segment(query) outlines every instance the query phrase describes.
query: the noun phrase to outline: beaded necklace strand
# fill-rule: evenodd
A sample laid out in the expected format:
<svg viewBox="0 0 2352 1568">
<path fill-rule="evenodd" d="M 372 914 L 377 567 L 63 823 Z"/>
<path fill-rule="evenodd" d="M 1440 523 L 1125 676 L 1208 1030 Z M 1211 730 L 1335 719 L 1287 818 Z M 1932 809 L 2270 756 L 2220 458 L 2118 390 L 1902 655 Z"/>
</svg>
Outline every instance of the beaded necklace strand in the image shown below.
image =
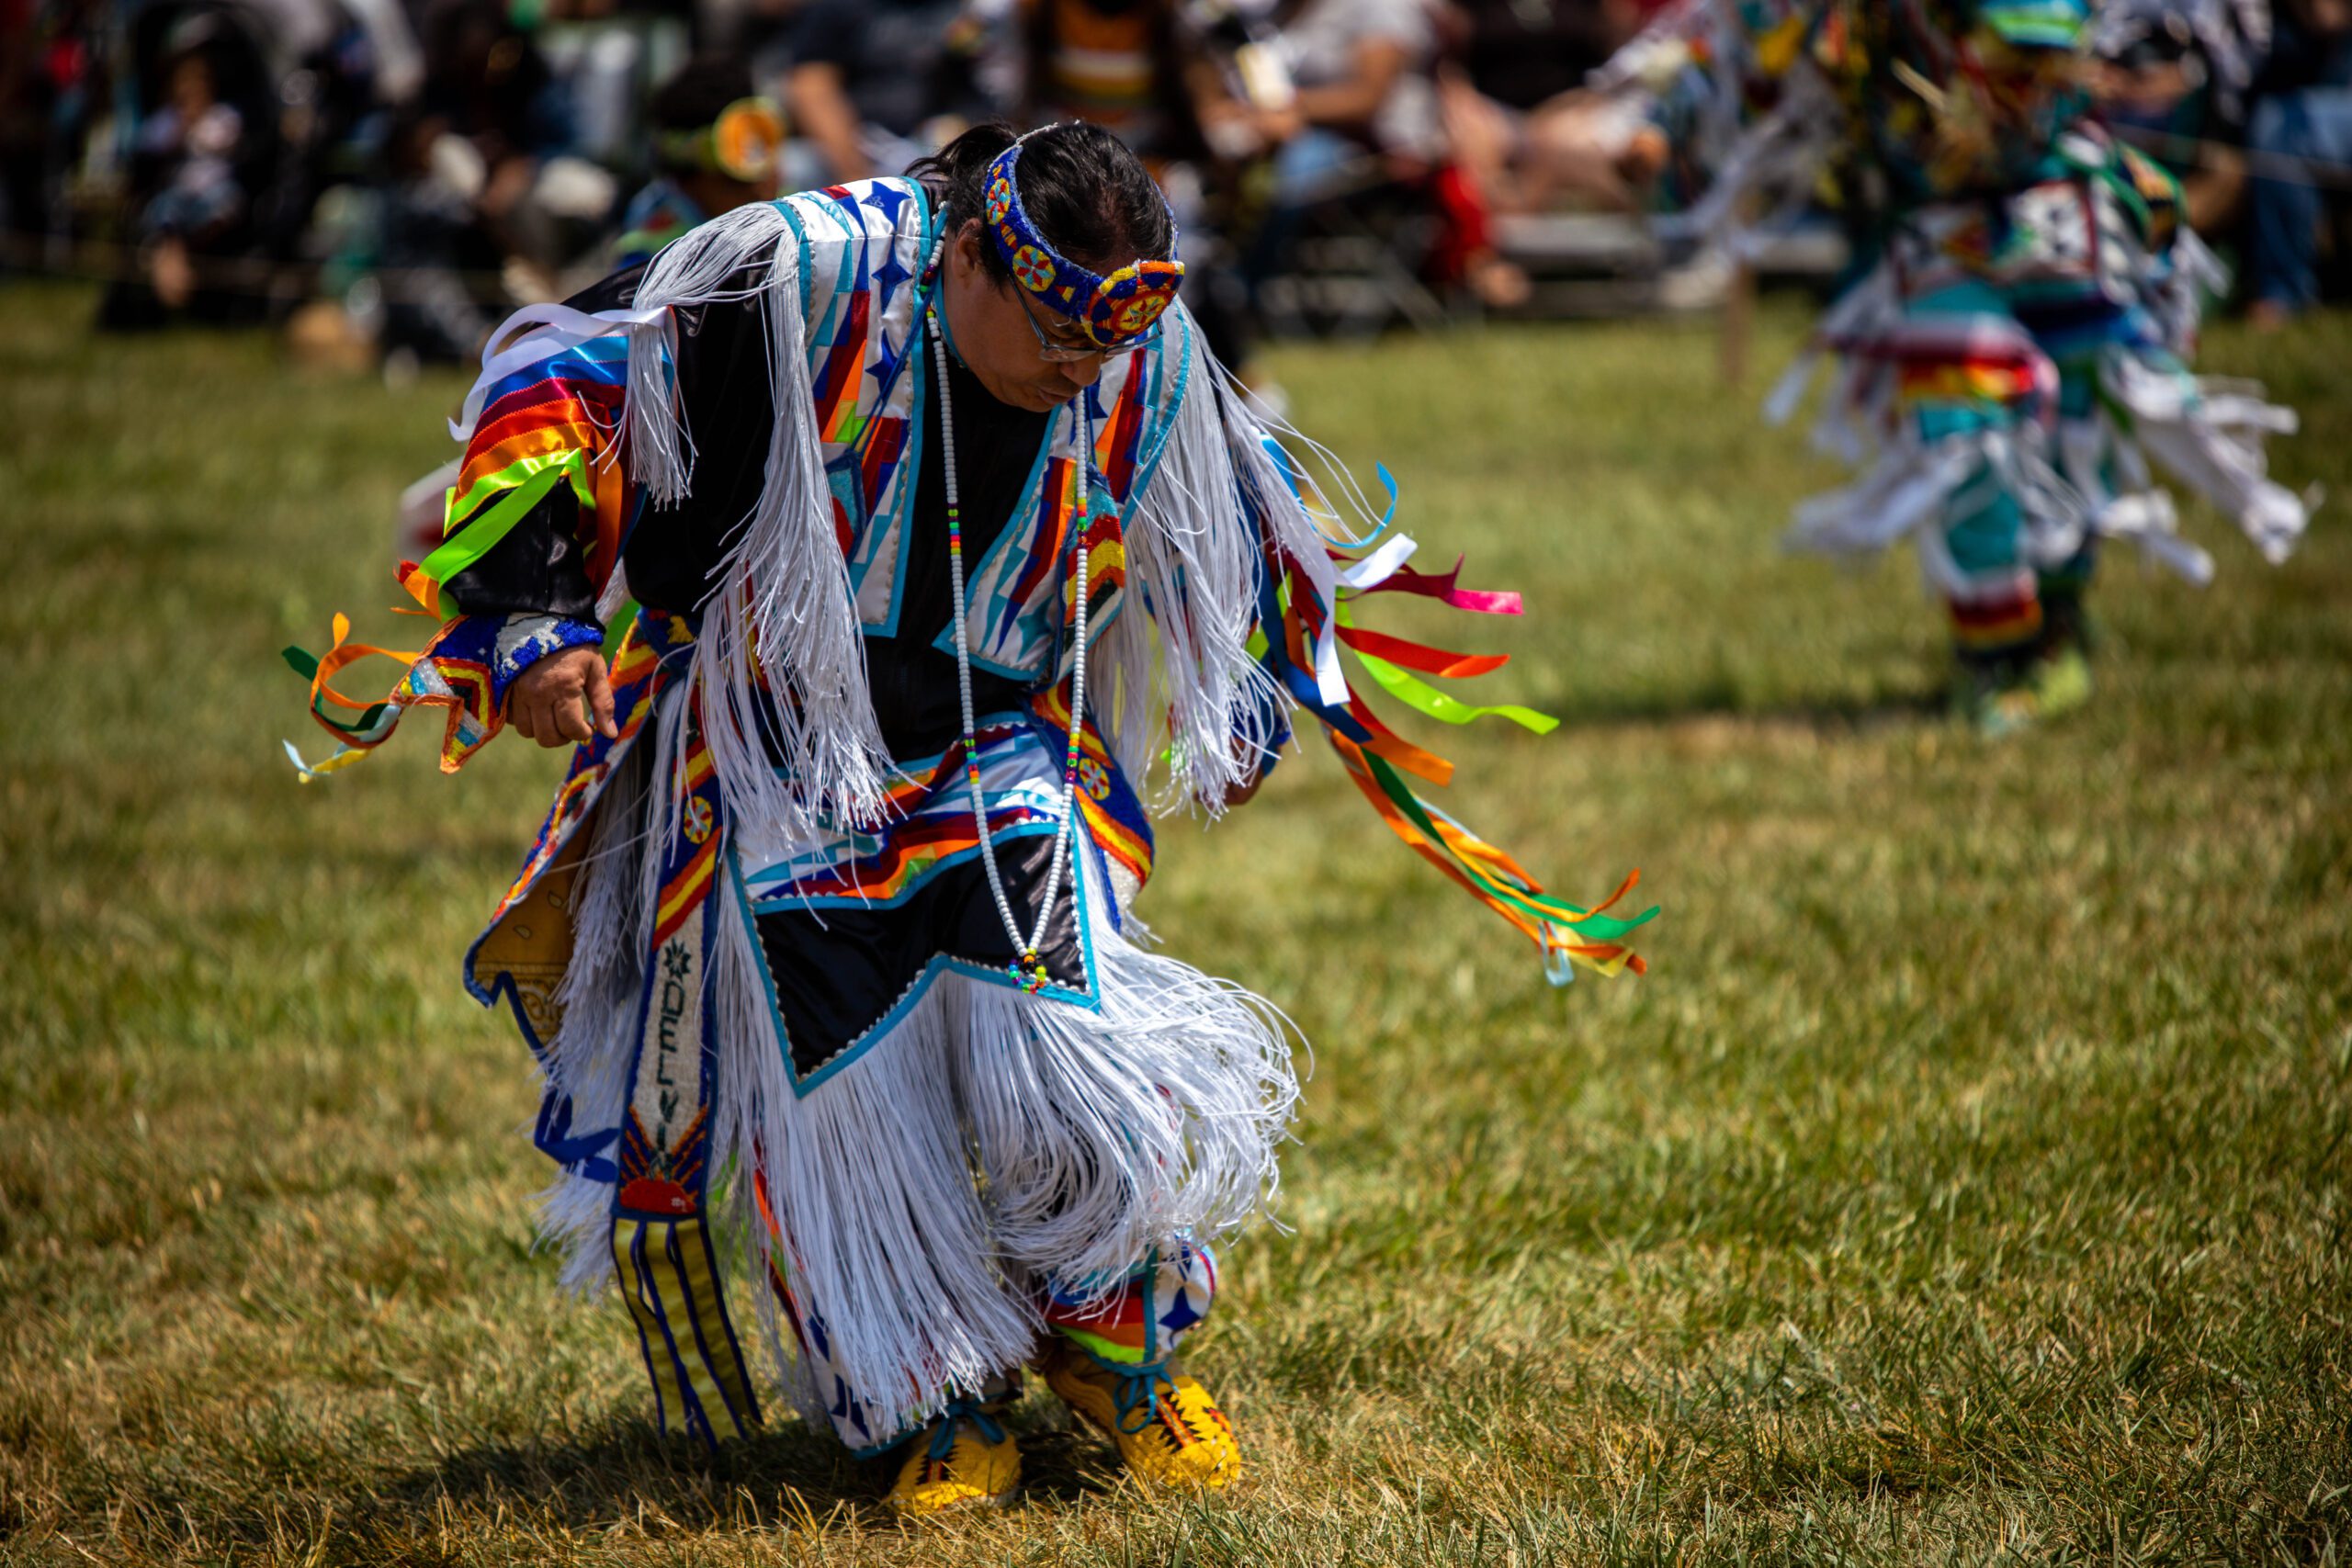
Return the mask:
<svg viewBox="0 0 2352 1568">
<path fill-rule="evenodd" d="M 1023 990 L 1035 995 L 1052 980 L 1038 953 L 1070 854 L 1078 812 L 1076 802 L 1087 676 L 1089 613 L 1089 562 L 1082 521 L 1076 547 L 1073 671 L 1061 817 L 1056 828 L 1052 859 L 1033 931 L 1024 939 L 1004 888 L 981 784 L 975 723 L 953 403 L 944 339 L 936 304 L 926 309 L 940 399 L 954 619 L 966 781 L 978 830 L 987 880 L 1005 931 L 1017 955 L 1007 967 Z M 1080 410 L 1084 451 L 1091 470 L 1092 449 L 1091 421 Z M 1091 497 L 1091 482 L 1082 491 Z"/>
</svg>

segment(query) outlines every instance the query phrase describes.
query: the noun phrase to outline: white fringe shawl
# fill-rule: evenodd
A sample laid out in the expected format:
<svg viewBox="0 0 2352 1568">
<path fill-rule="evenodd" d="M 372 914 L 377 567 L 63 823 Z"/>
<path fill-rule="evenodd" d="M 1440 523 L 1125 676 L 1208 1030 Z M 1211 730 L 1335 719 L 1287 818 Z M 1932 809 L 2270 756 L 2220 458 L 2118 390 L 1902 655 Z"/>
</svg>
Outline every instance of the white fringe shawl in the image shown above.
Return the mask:
<svg viewBox="0 0 2352 1568">
<path fill-rule="evenodd" d="M 1181 304 L 1170 313 L 1186 386 L 1154 469 L 1133 507 L 1125 539 L 1132 604 L 1104 632 L 1093 658 L 1093 712 L 1120 770 L 1142 795 L 1167 807 L 1186 799 L 1216 817 L 1227 798 L 1272 752 L 1278 719 L 1294 706 L 1292 698 L 1249 652 L 1265 547 L 1250 523 L 1250 513 L 1300 561 L 1328 603 L 1338 581 L 1326 547 L 1340 537 L 1329 514 L 1318 520 L 1284 479 L 1265 445 L 1279 432 L 1292 452 L 1329 456 L 1266 414 L 1208 352 L 1197 325 Z M 1164 791 L 1151 789 L 1162 718 L 1167 725 L 1169 778 Z M 1351 488 L 1356 511 L 1370 510 Z"/>
<path fill-rule="evenodd" d="M 811 1421 L 828 1416 L 764 1283 L 773 1260 L 807 1310 L 823 1314 L 831 1370 L 876 1409 L 885 1429 L 927 1419 L 954 1383 L 972 1387 L 1030 1356 L 1044 1327 L 1029 1285 L 1043 1279 L 1082 1299 L 1107 1295 L 1151 1249 L 1181 1237 L 1215 1244 L 1266 1212 L 1279 1186 L 1277 1154 L 1299 1100 L 1286 1018 L 1247 990 L 1136 946 L 1118 934 L 1098 856 L 1080 852 L 1101 1005 L 1095 1011 L 948 973 L 888 1034 L 804 1096 L 791 1086 L 759 942 L 729 864 L 712 893 L 713 1017 L 719 1046 L 709 1210 L 735 1265 L 752 1282 L 758 1313 L 787 1390 Z M 574 958 L 558 996 L 567 1012 L 541 1064 L 551 1091 L 571 1097 L 578 1127 L 617 1125 L 628 1111 L 640 991 L 664 845 L 684 754 L 685 691 L 667 694 L 597 809 L 574 898 Z M 610 1185 L 566 1171 L 541 1197 L 541 1235 L 564 1249 L 563 1283 L 592 1294 L 610 1280 Z M 753 1171 L 763 1172 L 779 1235 L 772 1236 L 754 1194 Z"/>
<path fill-rule="evenodd" d="M 705 606 L 693 671 L 712 757 L 737 825 L 759 849 L 808 838 L 823 818 L 865 826 L 879 822 L 891 766 L 872 711 L 846 566 L 834 538 L 797 298 L 797 238 L 778 209 L 755 203 L 695 230 L 658 256 L 639 289 L 631 336 L 627 438 L 631 471 L 655 504 L 674 503 L 688 489 L 694 445 L 681 420 L 673 374 L 677 310 L 758 296 L 767 329 L 775 418 L 763 491 L 723 568 L 721 588 Z M 1162 805 L 1185 797 L 1215 816 L 1267 754 L 1290 698 L 1248 652 L 1263 547 L 1246 523 L 1245 497 L 1265 529 L 1290 550 L 1328 601 L 1336 582 L 1325 546 L 1344 539 L 1336 516 L 1311 512 L 1284 479 L 1264 444 L 1279 436 L 1295 455 L 1329 455 L 1259 409 L 1208 352 L 1196 323 L 1177 306 L 1185 389 L 1126 533 L 1129 580 L 1148 615 L 1119 616 L 1097 649 L 1096 714 L 1121 769 L 1147 798 L 1164 721 L 1171 777 Z M 1360 516 L 1371 511 L 1351 483 L 1343 494 Z M 759 671 L 779 689 L 772 702 L 758 695 Z M 785 765 L 772 766 L 763 729 Z"/>
<path fill-rule="evenodd" d="M 2211 557 L 2172 536 L 2176 525 L 2170 496 L 2153 487 L 2145 457 L 2155 460 L 2238 525 L 2267 561 L 2276 566 L 2287 559 L 2322 499 L 2319 491 L 2300 497 L 2269 479 L 2262 443 L 2267 434 L 2290 434 L 2299 427 L 2295 410 L 2267 402 L 2259 382 L 2195 375 L 2119 346 L 2100 361 L 2100 386 L 2122 417 L 2101 411 L 2098 444 L 2124 479 L 2125 492 L 2103 507 L 2100 532 L 2138 536 L 2184 575 L 2202 585 L 2213 575 Z M 2168 350 L 2184 365 L 2193 356 L 2205 299 L 2227 294 L 2231 272 L 2193 231 L 2183 225 L 2140 291 Z M 2078 438 L 2076 447 L 2086 456 L 2095 446 L 2088 438 Z"/>
<path fill-rule="evenodd" d="M 1840 556 L 1872 554 L 1908 536 L 1915 543 L 1925 577 L 1932 590 L 1960 601 L 1976 600 L 2016 587 L 2017 568 L 1986 574 L 1964 570 L 1946 547 L 1942 527 L 1957 496 L 1986 471 L 2018 500 L 2023 514 L 2022 556 L 2027 563 L 2055 565 L 2071 558 L 2087 536 L 2088 514 L 2080 495 L 2052 468 L 2042 453 L 2038 429 L 1974 432 L 1926 442 L 1909 438 L 1888 445 L 1869 471 L 1854 484 L 1800 502 L 1785 542 L 1792 549 Z"/>
<path fill-rule="evenodd" d="M 2185 361 L 2193 356 L 2207 295 L 2218 298 L 2227 295 L 2233 277 L 2228 268 L 2194 231 L 2183 223 L 2165 254 L 2162 271 L 2141 291 L 2168 348 Z"/>
<path fill-rule="evenodd" d="M 751 1170 L 764 1169 L 783 1252 L 775 1258 L 804 1310 L 823 1314 L 831 1371 L 877 1409 L 882 1432 L 923 1421 L 943 1406 L 951 1383 L 971 1388 L 1030 1357 L 1045 1326 L 1028 1285 L 1046 1279 L 1081 1297 L 1105 1297 L 1152 1248 L 1180 1236 L 1211 1243 L 1243 1227 L 1273 1201 L 1277 1151 L 1297 1103 L 1285 1019 L 1250 993 L 1124 942 L 1105 918 L 1109 891 L 1085 855 L 1101 999 L 1099 1013 L 948 973 L 888 1035 L 803 1097 L 790 1086 L 761 965 L 766 961 L 731 883 L 721 889 L 715 967 L 722 1054 L 714 1167 L 732 1179 L 715 1209 L 729 1214 L 754 1275 L 765 1273 L 774 1244 L 752 1195 Z M 809 1393 L 769 1299 L 760 1311 L 789 1387 Z"/>
<path fill-rule="evenodd" d="M 756 298 L 765 327 L 775 415 L 761 493 L 722 564 L 720 586 L 703 607 L 691 678 L 712 760 L 737 827 L 758 842 L 787 842 L 812 835 L 823 821 L 870 827 L 883 819 L 885 786 L 893 771 L 867 692 L 863 638 L 855 617 L 847 567 L 835 536 L 811 390 L 799 295 L 798 239 L 780 208 L 754 202 L 699 227 L 662 251 L 639 285 L 636 307 L 658 317 L 630 330 L 626 447 L 631 473 L 654 505 L 674 504 L 687 494 L 695 452 L 674 383 L 678 311 Z"/>
<path fill-rule="evenodd" d="M 627 1112 L 646 954 L 660 892 L 660 847 L 649 826 L 662 820 L 667 775 L 656 770 L 643 735 L 626 755 L 594 807 L 571 904 L 574 947 L 557 997 L 562 1022 L 538 1061 L 548 1094 L 571 1100 L 575 1128 L 618 1127 Z M 614 1278 L 613 1258 L 604 1242 L 613 1198 L 613 1186 L 566 1169 L 539 1197 L 541 1236 L 567 1245 L 561 1280 L 568 1289 L 594 1294 Z M 655 736 L 665 735 L 682 709 L 683 693 L 673 690 L 644 721 Z"/>
</svg>

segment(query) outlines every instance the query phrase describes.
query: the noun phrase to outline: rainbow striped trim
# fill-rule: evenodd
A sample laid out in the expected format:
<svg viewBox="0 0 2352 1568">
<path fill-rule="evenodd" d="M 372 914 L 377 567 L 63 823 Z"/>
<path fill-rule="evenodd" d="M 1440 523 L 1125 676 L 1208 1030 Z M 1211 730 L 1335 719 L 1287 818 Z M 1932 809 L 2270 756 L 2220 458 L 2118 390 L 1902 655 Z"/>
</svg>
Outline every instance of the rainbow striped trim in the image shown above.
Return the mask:
<svg viewBox="0 0 2352 1568">
<path fill-rule="evenodd" d="M 562 345 L 482 388 L 482 406 L 447 503 L 444 543 L 403 575 L 403 586 L 426 611 L 440 615 L 439 589 L 487 554 L 546 495 L 560 484 L 569 485 L 581 504 L 581 544 L 591 587 L 600 592 L 616 565 L 636 496 L 613 449 L 620 422 L 629 352 L 628 336 L 616 331 Z"/>
</svg>

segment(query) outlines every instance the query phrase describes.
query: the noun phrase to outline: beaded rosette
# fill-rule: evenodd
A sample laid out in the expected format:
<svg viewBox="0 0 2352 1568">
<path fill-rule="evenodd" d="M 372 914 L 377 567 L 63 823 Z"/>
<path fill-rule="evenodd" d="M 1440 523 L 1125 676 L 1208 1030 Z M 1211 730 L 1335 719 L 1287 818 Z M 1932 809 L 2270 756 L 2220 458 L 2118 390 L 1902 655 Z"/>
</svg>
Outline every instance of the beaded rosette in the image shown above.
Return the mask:
<svg viewBox="0 0 2352 1568">
<path fill-rule="evenodd" d="M 1095 346 L 1108 348 L 1149 331 L 1176 298 L 1185 271 L 1181 259 L 1144 260 L 1128 264 L 1105 277 L 1057 254 L 1039 232 L 1022 207 L 1015 173 L 1025 136 L 1007 148 L 991 163 L 986 185 L 986 219 L 998 251 L 1022 288 L 1077 324 Z"/>
</svg>

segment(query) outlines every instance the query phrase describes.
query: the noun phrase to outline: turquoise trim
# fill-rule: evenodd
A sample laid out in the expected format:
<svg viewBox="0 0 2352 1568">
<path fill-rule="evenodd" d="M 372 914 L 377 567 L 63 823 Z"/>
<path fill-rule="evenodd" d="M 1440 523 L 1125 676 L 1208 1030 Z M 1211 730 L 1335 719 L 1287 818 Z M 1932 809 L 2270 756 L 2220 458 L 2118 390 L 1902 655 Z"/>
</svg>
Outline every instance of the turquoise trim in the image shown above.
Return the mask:
<svg viewBox="0 0 2352 1568">
<path fill-rule="evenodd" d="M 824 209 L 829 218 L 842 230 L 839 242 L 839 257 L 831 292 L 834 305 L 840 307 L 845 295 L 855 290 L 855 287 L 852 258 L 853 250 L 858 251 L 858 259 L 863 260 L 863 242 L 867 238 L 861 231 L 854 229 L 829 207 Z"/>
<path fill-rule="evenodd" d="M 1028 682 L 1034 685 L 1040 684 L 1046 666 L 1042 663 L 1035 667 L 1025 669 L 1017 669 L 1004 665 L 976 653 L 970 657 L 973 664 L 1009 680 Z"/>
<path fill-rule="evenodd" d="M 790 198 L 780 198 L 775 204 L 782 213 L 797 240 L 797 274 L 800 299 L 800 310 L 805 325 L 808 320 L 813 296 L 813 280 L 811 276 L 812 252 L 809 238 L 799 218 L 791 206 Z"/>
<path fill-rule="evenodd" d="M 935 242 L 935 217 L 925 188 L 920 181 L 893 176 L 890 183 L 903 186 L 911 194 L 920 215 L 918 231 L 923 262 L 927 263 L 932 243 Z M 921 283 L 920 272 L 916 282 Z"/>
<path fill-rule="evenodd" d="M 1153 385 L 1143 400 L 1154 422 L 1145 457 L 1139 461 L 1126 497 L 1119 502 L 1118 518 L 1123 536 L 1128 532 L 1132 520 L 1162 460 L 1177 418 L 1190 389 L 1193 325 L 1188 313 L 1180 310 L 1177 319 L 1183 331 L 1175 389 L 1164 412 L 1157 409 L 1158 385 L 1164 378 L 1168 337 L 1165 333 L 1151 351 Z M 1106 613 L 1090 616 L 1090 649 L 1117 619 L 1125 607 L 1127 594 L 1124 590 L 1110 602 Z"/>
<path fill-rule="evenodd" d="M 898 528 L 890 605 L 881 624 L 865 628 L 866 636 L 895 637 L 899 632 L 913 526 L 913 503 L 919 490 L 928 423 L 923 403 L 929 372 L 922 339 L 922 313 L 919 298 L 911 339 L 891 382 L 907 370 L 906 360 L 913 361 L 908 420 L 910 431 L 908 447 L 891 481 L 897 491 L 890 499 L 884 528 Z M 890 388 L 885 387 L 881 400 L 887 402 Z M 876 562 L 868 561 L 866 570 L 869 573 Z M 867 527 L 876 525 L 869 518 Z"/>
<path fill-rule="evenodd" d="M 909 193 L 918 216 L 914 279 L 907 285 L 911 298 L 909 334 L 901 356 L 876 398 L 877 418 L 911 360 L 912 381 L 906 417 L 910 431 L 907 448 L 890 481 L 892 492 L 881 517 L 861 519 L 866 528 L 898 529 L 890 604 L 881 622 L 863 626 L 863 635 L 888 638 L 899 635 L 913 523 L 912 511 L 919 490 L 927 434 L 925 397 L 931 374 L 925 345 L 924 323 L 936 279 L 927 279 L 924 273 L 936 235 L 936 215 L 921 183 L 894 178 L 886 182 Z M 854 594 L 877 562 L 869 560 L 853 585 Z"/>
<path fill-rule="evenodd" d="M 1120 519 L 1123 531 L 1142 496 L 1146 493 L 1172 436 L 1173 426 L 1189 392 L 1192 364 L 1191 347 L 1194 329 L 1186 311 L 1177 317 L 1184 333 L 1174 393 L 1164 412 L 1158 415 L 1153 435 L 1157 437 L 1137 469 L 1128 493 L 1121 506 Z M 1154 350 L 1154 377 L 1159 378 L 1163 369 L 1165 337 L 1162 348 Z"/>
<path fill-rule="evenodd" d="M 899 635 L 903 609 L 906 569 L 911 546 L 911 518 L 927 435 L 922 400 L 930 373 L 923 347 L 924 308 L 931 290 L 923 273 L 935 232 L 935 213 L 919 183 L 894 178 L 873 181 L 905 193 L 917 214 L 914 268 L 907 287 L 910 310 L 907 334 L 888 378 L 879 386 L 854 451 L 858 460 L 850 470 L 852 497 L 856 499 L 854 522 L 859 547 L 878 530 L 883 536 L 897 527 L 889 605 L 880 621 L 861 621 L 862 635 L 885 638 Z M 868 513 L 856 494 L 856 475 L 862 473 L 865 450 L 911 360 L 913 378 L 907 410 L 908 445 L 886 487 L 887 502 L 878 513 Z M 861 247 L 861 269 L 870 281 L 873 270 L 864 264 L 876 243 L 895 249 L 909 239 L 902 225 L 884 236 L 856 230 L 851 240 Z M 852 599 L 859 597 L 878 559 L 867 559 L 861 568 L 853 564 Z M 877 313 L 871 322 L 869 346 L 878 338 L 887 347 L 888 331 Z M 827 212 L 842 204 L 832 201 Z"/>
<path fill-rule="evenodd" d="M 1042 500 L 1039 491 L 1041 477 L 1057 442 L 1057 422 L 1050 419 L 1013 512 L 975 570 L 967 573 L 967 583 L 986 580 L 1001 557 L 1014 547 L 1016 536 L 1023 540 L 1024 549 L 1035 539 Z M 975 649 L 970 656 L 971 662 L 1008 680 L 1035 682 L 1051 657 L 1035 667 L 1024 669 L 1007 667 Z M 934 649 L 952 657 L 956 653 L 954 625 L 944 627 L 933 643 Z M 1074 405 L 1063 405 L 1074 423 L 1080 419 Z M 1019 526 L 1023 511 L 1029 518 L 1026 529 Z M 967 625 L 974 607 L 967 598 Z M 1029 613 L 1024 611 L 1015 623 L 1027 620 Z M 1091 470 L 1091 454 L 1086 454 Z"/>
<path fill-rule="evenodd" d="M 859 237 L 848 233 L 836 217 L 831 225 L 845 231 L 826 237 L 827 244 L 837 251 L 835 272 L 828 286 L 824 320 L 808 321 L 810 348 L 831 347 L 839 301 L 849 287 L 851 240 Z M 788 220 L 802 243 L 802 284 L 805 321 L 813 307 L 814 291 L 813 267 L 816 241 L 805 227 L 804 217 L 790 204 L 808 200 L 820 213 L 830 213 L 830 206 L 819 203 L 806 192 L 783 199 Z"/>
<path fill-rule="evenodd" d="M 1098 873 L 1103 879 L 1106 889 L 1111 886 L 1108 857 L 1100 841 L 1090 831 L 1086 836 L 1085 841 L 1093 857 Z M 1107 914 L 1113 930 L 1124 937 L 1125 933 L 1123 916 L 1119 908 L 1116 897 L 1114 893 Z"/>
<path fill-rule="evenodd" d="M 943 307 L 938 313 L 942 337 L 949 353 L 957 363 L 965 364 L 968 369 L 968 362 L 961 354 L 954 339 L 950 314 Z"/>
</svg>

